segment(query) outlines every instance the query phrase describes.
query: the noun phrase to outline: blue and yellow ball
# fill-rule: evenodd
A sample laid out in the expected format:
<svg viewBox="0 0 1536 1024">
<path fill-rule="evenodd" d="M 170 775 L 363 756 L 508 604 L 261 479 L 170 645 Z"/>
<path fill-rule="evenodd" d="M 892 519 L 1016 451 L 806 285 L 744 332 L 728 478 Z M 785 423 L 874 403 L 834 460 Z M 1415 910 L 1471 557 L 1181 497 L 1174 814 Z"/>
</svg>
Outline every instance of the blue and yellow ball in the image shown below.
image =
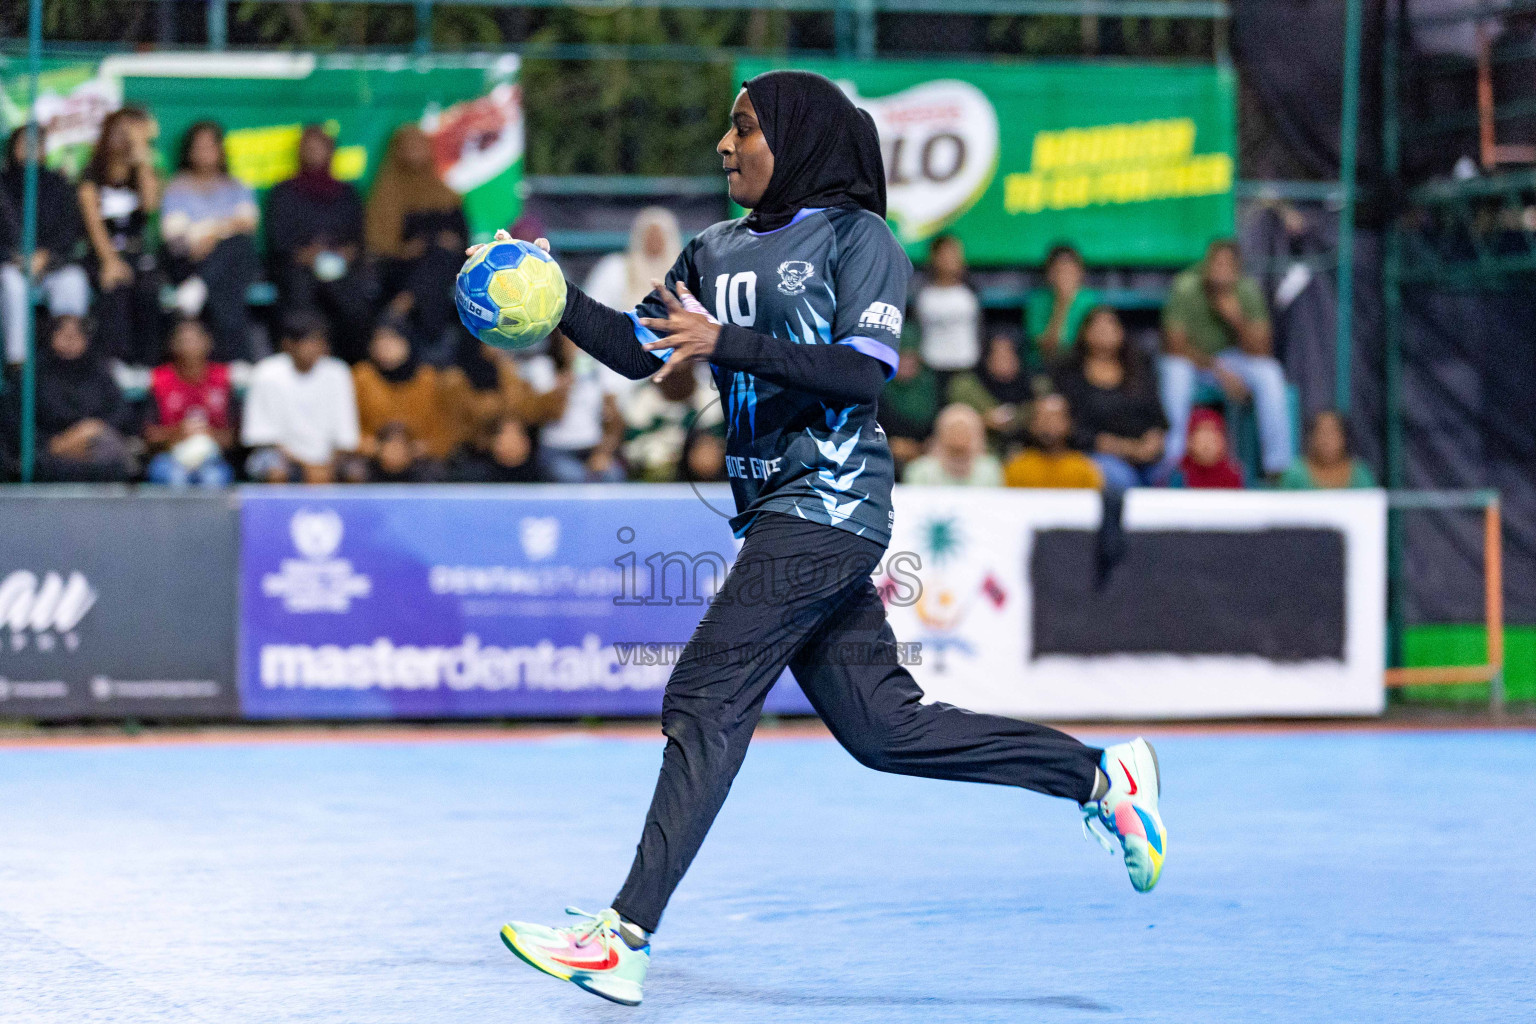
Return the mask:
<svg viewBox="0 0 1536 1024">
<path fill-rule="evenodd" d="M 494 242 L 483 247 L 463 265 L 456 280 L 455 301 L 461 320 L 467 329 L 480 340 L 495 347 L 514 350 L 538 345 L 558 324 L 566 306 L 566 284 L 562 271 L 550 255 L 535 245 L 519 240 Z"/>
</svg>

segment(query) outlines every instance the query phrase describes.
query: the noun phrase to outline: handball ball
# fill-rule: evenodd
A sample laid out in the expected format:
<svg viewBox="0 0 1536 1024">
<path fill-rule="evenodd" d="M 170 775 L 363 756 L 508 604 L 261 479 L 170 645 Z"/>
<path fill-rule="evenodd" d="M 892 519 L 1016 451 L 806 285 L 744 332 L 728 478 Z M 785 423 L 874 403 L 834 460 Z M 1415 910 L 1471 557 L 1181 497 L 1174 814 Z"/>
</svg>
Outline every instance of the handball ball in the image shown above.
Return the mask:
<svg viewBox="0 0 1536 1024">
<path fill-rule="evenodd" d="M 566 306 L 566 282 L 559 267 L 547 252 L 528 242 L 515 240 L 486 244 L 463 265 L 456 280 L 455 301 L 461 320 L 467 329 L 481 341 L 502 349 L 523 349 L 539 343 L 557 327 Z"/>
</svg>

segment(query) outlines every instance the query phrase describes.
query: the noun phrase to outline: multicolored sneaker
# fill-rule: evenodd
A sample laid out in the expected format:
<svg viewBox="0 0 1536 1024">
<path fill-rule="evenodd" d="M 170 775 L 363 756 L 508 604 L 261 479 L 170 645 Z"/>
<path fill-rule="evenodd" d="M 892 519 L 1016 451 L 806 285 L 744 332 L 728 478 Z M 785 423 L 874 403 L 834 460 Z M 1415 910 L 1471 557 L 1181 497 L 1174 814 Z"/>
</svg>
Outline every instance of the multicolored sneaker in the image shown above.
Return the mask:
<svg viewBox="0 0 1536 1024">
<path fill-rule="evenodd" d="M 564 928 L 554 928 L 522 922 L 510 922 L 500 930 L 502 941 L 518 957 L 531 966 L 558 979 L 569 981 L 589 992 L 614 1002 L 630 1006 L 639 1006 L 650 956 L 650 944 L 637 948 L 630 947 L 620 933 L 620 921 L 616 912 L 609 907 L 596 915 L 567 906 L 567 913 L 585 919 L 583 923 Z"/>
<path fill-rule="evenodd" d="M 1100 767 L 1109 781 L 1109 790 L 1098 800 L 1083 804 L 1083 829 L 1113 855 L 1114 850 L 1109 840 L 1090 824 L 1096 821 L 1120 842 L 1131 883 L 1138 892 L 1150 892 L 1158 883 L 1166 854 L 1167 834 L 1158 810 L 1160 791 L 1160 773 L 1155 751 L 1147 741 L 1139 737 L 1129 742 L 1110 746 L 1101 756 Z"/>
</svg>

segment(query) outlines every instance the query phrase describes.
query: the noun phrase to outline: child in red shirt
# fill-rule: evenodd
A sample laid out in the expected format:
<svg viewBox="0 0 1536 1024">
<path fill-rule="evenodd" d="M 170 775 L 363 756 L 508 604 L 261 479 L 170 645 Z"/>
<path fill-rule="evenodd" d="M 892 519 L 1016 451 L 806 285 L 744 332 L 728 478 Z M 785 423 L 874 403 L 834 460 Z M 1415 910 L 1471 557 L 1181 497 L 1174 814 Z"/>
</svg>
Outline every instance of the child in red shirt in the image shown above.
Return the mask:
<svg viewBox="0 0 1536 1024">
<path fill-rule="evenodd" d="M 150 463 L 147 475 L 150 482 L 174 486 L 192 485 L 215 488 L 228 485 L 233 474 L 223 454 L 233 445 L 232 416 L 232 394 L 227 364 L 208 362 L 212 341 L 205 326 L 196 319 L 183 319 L 172 330 L 168 344 L 172 361 L 154 368 L 150 386 L 155 408 L 155 420 L 145 428 L 145 439 L 156 454 Z"/>
</svg>

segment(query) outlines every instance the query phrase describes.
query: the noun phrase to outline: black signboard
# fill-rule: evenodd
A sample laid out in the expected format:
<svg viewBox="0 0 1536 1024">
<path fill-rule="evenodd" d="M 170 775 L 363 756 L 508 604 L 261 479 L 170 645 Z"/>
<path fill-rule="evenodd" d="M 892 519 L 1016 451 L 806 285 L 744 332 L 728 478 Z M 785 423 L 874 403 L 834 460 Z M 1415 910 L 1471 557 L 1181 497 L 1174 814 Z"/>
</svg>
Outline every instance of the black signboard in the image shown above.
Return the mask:
<svg viewBox="0 0 1536 1024">
<path fill-rule="evenodd" d="M 1253 530 L 1152 530 L 1127 532 L 1127 553 L 1100 588 L 1094 570 L 1095 535 L 1089 530 L 1053 529 L 1037 533 L 1030 566 L 1033 595 L 1033 656 L 1141 654 L 1254 656 L 1276 662 L 1343 661 L 1345 652 L 1346 610 L 1345 538 L 1341 531 L 1325 528 L 1288 527 Z"/>
<path fill-rule="evenodd" d="M 0 493 L 0 719 L 231 719 L 239 716 L 235 678 L 238 512 L 235 494 L 17 489 Z"/>
</svg>

